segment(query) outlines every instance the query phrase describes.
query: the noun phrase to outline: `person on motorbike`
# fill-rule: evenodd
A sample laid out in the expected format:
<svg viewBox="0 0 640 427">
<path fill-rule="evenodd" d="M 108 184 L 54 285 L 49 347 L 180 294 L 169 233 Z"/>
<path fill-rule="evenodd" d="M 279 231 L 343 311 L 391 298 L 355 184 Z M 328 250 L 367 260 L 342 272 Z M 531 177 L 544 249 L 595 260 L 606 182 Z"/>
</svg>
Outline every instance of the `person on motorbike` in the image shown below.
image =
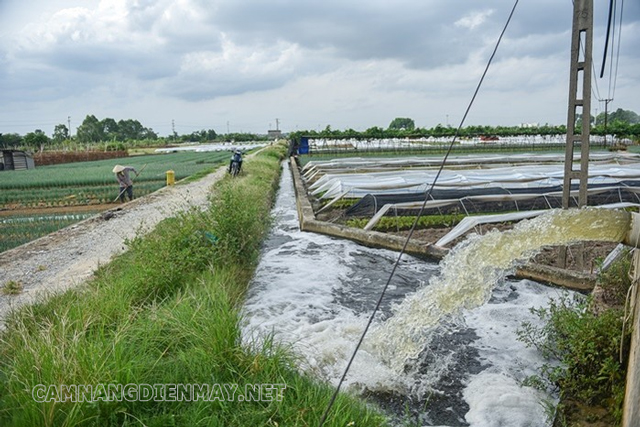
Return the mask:
<svg viewBox="0 0 640 427">
<path fill-rule="evenodd" d="M 240 149 L 236 149 L 231 158 L 229 166 L 228 171 L 230 174 L 233 163 L 236 162 L 238 163 L 238 174 L 241 170 L 243 161 L 242 157 L 242 153 Z"/>
</svg>

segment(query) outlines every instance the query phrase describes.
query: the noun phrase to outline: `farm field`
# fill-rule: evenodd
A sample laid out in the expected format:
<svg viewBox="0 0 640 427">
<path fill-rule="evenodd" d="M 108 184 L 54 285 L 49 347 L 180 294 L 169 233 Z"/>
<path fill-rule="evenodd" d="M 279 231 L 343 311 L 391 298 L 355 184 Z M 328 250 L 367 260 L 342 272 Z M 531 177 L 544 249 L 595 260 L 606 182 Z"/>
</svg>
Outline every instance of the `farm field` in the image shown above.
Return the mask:
<svg viewBox="0 0 640 427">
<path fill-rule="evenodd" d="M 118 187 L 111 169 L 117 164 L 125 164 L 133 167 L 140 171 L 146 165 L 140 176 L 134 179 L 134 196 L 141 197 L 165 186 L 167 170 L 174 170 L 177 181 L 205 169 L 219 165 L 229 157 L 228 152 L 214 152 L 204 153 L 184 152 L 143 156 L 87 162 L 72 163 L 39 167 L 32 170 L 3 172 L 0 181 L 0 210 L 8 210 L 112 203 L 118 194 Z"/>
<path fill-rule="evenodd" d="M 90 211 L 73 214 L 29 215 L 12 215 L 0 217 L 0 253 L 7 250 L 21 245 L 90 217 L 99 212 L 97 211 Z"/>
<path fill-rule="evenodd" d="M 201 172 L 215 168 L 228 161 L 229 152 L 182 152 L 175 153 L 137 156 L 133 157 L 45 166 L 30 170 L 2 172 L 0 176 L 0 252 L 10 249 L 82 220 L 118 204 L 115 200 L 119 191 L 112 169 L 117 164 L 131 166 L 141 173 L 134 181 L 134 196 L 138 198 L 154 192 L 166 185 L 166 171 L 173 170 L 177 181 Z"/>
</svg>

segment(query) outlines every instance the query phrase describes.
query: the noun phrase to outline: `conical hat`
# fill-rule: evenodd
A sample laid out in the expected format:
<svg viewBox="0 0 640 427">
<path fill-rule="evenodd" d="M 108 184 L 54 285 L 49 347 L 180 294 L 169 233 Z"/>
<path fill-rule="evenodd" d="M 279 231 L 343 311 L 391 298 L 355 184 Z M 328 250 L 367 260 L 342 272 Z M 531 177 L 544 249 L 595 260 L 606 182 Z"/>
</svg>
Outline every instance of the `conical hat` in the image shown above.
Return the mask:
<svg viewBox="0 0 640 427">
<path fill-rule="evenodd" d="M 125 168 L 125 167 L 120 165 L 116 165 L 113 169 L 113 173 L 118 173 L 124 170 Z"/>
</svg>

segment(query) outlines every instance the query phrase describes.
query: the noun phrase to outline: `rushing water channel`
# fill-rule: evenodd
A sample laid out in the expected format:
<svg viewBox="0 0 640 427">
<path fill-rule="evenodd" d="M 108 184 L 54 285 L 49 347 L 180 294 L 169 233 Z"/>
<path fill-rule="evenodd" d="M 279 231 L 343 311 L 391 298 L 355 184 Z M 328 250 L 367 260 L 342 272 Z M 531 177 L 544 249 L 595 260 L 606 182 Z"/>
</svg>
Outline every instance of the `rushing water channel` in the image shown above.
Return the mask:
<svg viewBox="0 0 640 427">
<path fill-rule="evenodd" d="M 538 320 L 528 309 L 547 305 L 550 298 L 558 298 L 563 291 L 525 280 L 515 281 L 490 272 L 491 283 L 471 271 L 475 265 L 442 265 L 406 256 L 402 259 L 371 333 L 367 337 L 350 370 L 344 388 L 363 395 L 400 419 L 408 414 L 422 425 L 535 427 L 549 425 L 541 401 L 551 398 L 532 388 L 520 386 L 522 380 L 535 373 L 542 361 L 537 352 L 524 346 L 516 337 L 516 330 L 525 320 L 537 325 Z M 286 164 L 274 212 L 275 224 L 267 241 L 244 308 L 246 340 L 257 339 L 273 332 L 277 341 L 290 346 L 303 360 L 302 369 L 336 385 L 356 344 L 397 257 L 395 252 L 366 248 L 350 241 L 299 231 L 291 176 Z M 471 288 L 461 288 L 444 298 L 441 289 L 443 277 L 456 270 L 465 274 L 480 277 Z M 435 321 L 411 305 L 421 301 L 429 312 L 437 311 Z M 474 262 L 486 267 L 479 257 Z M 435 295 L 431 305 L 425 301 Z"/>
</svg>

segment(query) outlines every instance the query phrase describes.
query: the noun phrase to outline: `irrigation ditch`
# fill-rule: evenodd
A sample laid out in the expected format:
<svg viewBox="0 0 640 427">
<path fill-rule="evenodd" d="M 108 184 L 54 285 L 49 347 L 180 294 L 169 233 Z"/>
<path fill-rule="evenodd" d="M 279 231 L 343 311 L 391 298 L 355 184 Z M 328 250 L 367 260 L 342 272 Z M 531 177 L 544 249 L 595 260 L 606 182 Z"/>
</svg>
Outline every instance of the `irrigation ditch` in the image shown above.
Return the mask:
<svg viewBox="0 0 640 427">
<path fill-rule="evenodd" d="M 85 283 L 84 277 L 59 274 L 58 278 L 76 289 L 60 290 L 53 295 L 40 296 L 18 307 L 14 302 L 7 303 L 13 310 L 4 317 L 5 327 L 0 339 L 0 424 L 9 426 L 54 425 L 266 425 L 315 425 L 331 394 L 331 388 L 297 372 L 292 354 L 273 344 L 247 345 L 241 343 L 239 305 L 255 267 L 262 241 L 269 226 L 268 218 L 280 173 L 280 163 L 285 150 L 281 147 L 268 149 L 246 161 L 243 175 L 237 179 L 223 178 L 219 173 L 205 210 L 195 207 L 163 220 L 151 231 L 124 239 L 127 250 L 101 265 Z M 385 418 L 358 400 L 348 396 L 341 396 L 329 425 L 343 426 L 357 421 L 372 426 L 385 424 Z M 186 385 L 180 392 L 191 391 L 191 399 L 175 399 L 175 389 L 156 388 L 153 400 L 117 388 L 126 384 Z M 53 266 L 33 264 L 18 277 L 2 277 L 14 282 L 51 272 Z M 103 391 L 88 401 L 75 399 L 78 389 L 68 387 L 61 391 L 63 386 L 82 385 Z M 236 385 L 248 402 L 220 392 L 223 384 Z M 56 246 L 48 246 L 45 239 L 29 245 L 31 251 L 56 251 Z M 3 254 L 1 266 L 4 272 L 16 250 Z M 3 295 L 4 300 L 20 298 L 21 294 L 36 292 L 25 287 L 14 295 Z M 82 224 L 67 235 L 68 240 L 78 239 L 78 229 L 96 224 Z M 280 399 L 273 391 L 273 385 L 286 385 Z M 92 234 L 93 246 L 100 246 L 102 237 Z M 195 183 L 208 189 L 213 181 Z M 138 198 L 137 205 L 149 203 Z M 87 253 L 75 253 L 78 259 Z M 125 210 L 120 216 L 132 215 Z M 97 266 L 85 266 L 91 271 Z"/>
</svg>

